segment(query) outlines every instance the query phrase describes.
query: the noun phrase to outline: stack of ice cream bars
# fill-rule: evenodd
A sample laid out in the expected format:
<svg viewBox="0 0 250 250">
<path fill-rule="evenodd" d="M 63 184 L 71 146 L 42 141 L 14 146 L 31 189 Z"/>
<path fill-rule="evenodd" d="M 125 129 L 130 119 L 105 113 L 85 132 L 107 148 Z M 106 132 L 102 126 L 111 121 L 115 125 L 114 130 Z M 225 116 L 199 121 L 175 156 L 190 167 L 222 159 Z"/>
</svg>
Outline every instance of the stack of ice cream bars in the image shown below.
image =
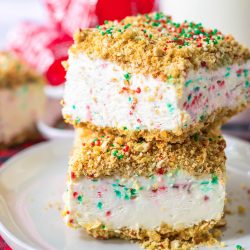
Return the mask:
<svg viewBox="0 0 250 250">
<path fill-rule="evenodd" d="M 238 43 L 231 35 L 224 35 L 216 29 L 206 29 L 199 23 L 188 22 L 178 23 L 162 13 L 128 17 L 120 22 L 106 22 L 103 26 L 77 31 L 74 37 L 75 42 L 69 52 L 69 59 L 65 65 L 67 69 L 67 78 L 63 103 L 63 113 L 65 120 L 75 127 L 76 137 L 69 163 L 67 189 L 64 197 L 65 207 L 63 214 L 68 225 L 77 228 L 83 228 L 94 237 L 105 239 L 115 237 L 138 241 L 147 249 L 187 249 L 198 244 L 210 244 L 216 242 L 212 231 L 220 222 L 223 216 L 226 193 L 225 142 L 220 133 L 220 127 L 226 120 L 246 107 L 250 99 L 250 51 Z"/>
</svg>

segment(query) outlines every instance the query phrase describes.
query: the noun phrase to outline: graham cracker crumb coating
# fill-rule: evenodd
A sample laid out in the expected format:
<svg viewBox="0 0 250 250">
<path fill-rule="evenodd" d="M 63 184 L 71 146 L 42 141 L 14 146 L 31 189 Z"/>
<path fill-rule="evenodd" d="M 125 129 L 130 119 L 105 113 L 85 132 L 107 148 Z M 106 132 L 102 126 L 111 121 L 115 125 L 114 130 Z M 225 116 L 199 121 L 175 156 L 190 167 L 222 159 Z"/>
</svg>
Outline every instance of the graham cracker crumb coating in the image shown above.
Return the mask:
<svg viewBox="0 0 250 250">
<path fill-rule="evenodd" d="M 224 150 L 226 143 L 222 137 L 212 132 L 208 133 L 198 133 L 185 140 L 183 143 L 167 143 L 163 140 L 156 140 L 148 141 L 144 139 L 132 139 L 125 136 L 115 136 L 107 131 L 103 133 L 85 128 L 78 128 L 72 156 L 69 162 L 70 169 L 76 177 L 84 176 L 88 176 L 93 178 L 116 175 L 121 177 L 128 178 L 137 175 L 149 177 L 150 176 L 159 173 L 163 174 L 176 169 L 180 169 L 185 171 L 194 176 L 201 176 L 207 174 L 215 174 L 224 179 L 225 167 L 225 155 Z"/>
<path fill-rule="evenodd" d="M 70 116 L 68 115 L 65 116 L 65 122 L 66 122 L 72 125 L 76 128 L 87 128 L 92 130 L 96 130 L 100 132 L 105 134 L 106 132 L 112 134 L 116 136 L 125 136 L 133 140 L 142 138 L 148 141 L 157 140 L 164 140 L 165 142 L 169 142 L 173 143 L 182 142 L 187 138 L 202 130 L 202 131 L 214 129 L 215 127 L 219 127 L 224 124 L 234 115 L 240 112 L 246 108 L 246 104 L 241 104 L 243 105 L 238 106 L 233 109 L 227 108 L 222 108 L 218 109 L 206 117 L 205 117 L 203 121 L 200 121 L 186 128 L 180 128 L 173 131 L 159 130 L 155 129 L 150 131 L 142 129 L 138 130 L 130 130 L 122 128 L 109 127 L 105 127 L 97 126 L 90 122 L 79 122 L 75 120 L 72 120 Z"/>
<path fill-rule="evenodd" d="M 24 62 L 11 53 L 9 52 L 2 51 L 1 53 L 0 51 L 0 88 L 11 88 L 31 83 L 32 84 L 36 83 L 40 83 L 45 84 L 45 81 L 41 75 L 36 72 L 31 68 Z"/>
<path fill-rule="evenodd" d="M 106 227 L 100 222 L 92 223 L 94 224 L 83 225 L 83 227 L 87 232 L 87 233 L 96 238 L 101 239 L 119 238 L 138 242 L 143 248 L 151 250 L 189 250 L 200 245 L 205 246 L 211 246 L 219 243 L 217 239 L 219 233 L 213 233 L 219 230 L 211 230 L 216 227 L 216 225 L 219 221 L 212 220 L 208 222 L 204 221 L 196 225 L 191 227 L 178 230 L 174 230 L 166 224 L 161 225 L 159 229 L 155 230 L 146 230 L 142 228 L 135 230 L 126 228 L 118 229 L 110 229 Z"/>
<path fill-rule="evenodd" d="M 167 16 L 162 13 L 154 13 L 147 15 L 140 15 L 136 17 L 128 17 L 120 22 L 106 22 L 106 24 L 96 28 L 80 30 L 74 36 L 75 43 L 70 50 L 73 53 L 85 52 L 90 58 L 99 58 L 113 62 L 119 65 L 125 70 L 131 73 L 138 73 L 151 76 L 166 81 L 170 78 L 174 78 L 176 82 L 184 83 L 184 77 L 189 70 L 196 70 L 201 67 L 205 67 L 210 70 L 213 70 L 236 63 L 243 63 L 250 59 L 250 51 L 245 47 L 241 45 L 230 35 L 224 35 L 216 29 L 205 29 L 201 23 L 186 22 L 180 23 L 174 22 L 171 17 Z"/>
</svg>

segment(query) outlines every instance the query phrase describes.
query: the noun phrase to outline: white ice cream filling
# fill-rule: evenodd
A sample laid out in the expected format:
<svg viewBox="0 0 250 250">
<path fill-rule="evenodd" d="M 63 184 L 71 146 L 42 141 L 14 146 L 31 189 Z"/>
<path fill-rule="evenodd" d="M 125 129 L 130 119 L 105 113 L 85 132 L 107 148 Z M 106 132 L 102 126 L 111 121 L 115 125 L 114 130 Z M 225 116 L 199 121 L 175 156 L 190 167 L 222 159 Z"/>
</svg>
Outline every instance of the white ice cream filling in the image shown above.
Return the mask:
<svg viewBox="0 0 250 250">
<path fill-rule="evenodd" d="M 90 179 L 83 177 L 76 181 L 69 180 L 67 190 L 64 196 L 65 205 L 67 210 L 65 219 L 67 223 L 71 223 L 76 226 L 85 226 L 83 225 L 99 222 L 104 224 L 107 228 L 118 229 L 125 227 L 132 229 L 144 228 L 145 229 L 157 229 L 161 224 L 166 224 L 174 229 L 180 229 L 196 225 L 203 221 L 218 220 L 221 218 L 223 212 L 225 195 L 225 187 L 224 182 L 214 175 L 208 175 L 201 178 L 194 177 L 183 171 L 176 171 L 168 174 L 160 175 L 156 175 L 149 178 L 141 177 L 137 176 L 129 179 L 108 178 L 98 179 Z"/>
<path fill-rule="evenodd" d="M 125 71 L 119 66 L 113 63 L 99 59 L 93 60 L 82 53 L 77 55 L 70 54 L 69 59 L 69 66 L 65 88 L 63 112 L 64 116 L 69 116 L 77 122 L 91 122 L 98 126 L 105 126 L 123 128 L 125 127 L 130 130 L 149 129 L 147 130 L 155 129 L 173 131 L 182 128 L 186 128 L 193 124 L 203 120 L 210 114 L 220 108 L 235 108 L 240 105 L 249 101 L 250 91 L 249 77 L 250 61 L 243 65 L 233 65 L 229 67 L 224 67 L 214 71 L 209 71 L 204 68 L 194 71 L 189 72 L 186 78 L 183 90 L 178 89 L 180 86 L 174 83 L 174 79 L 170 76 L 165 82 L 138 74 L 131 74 Z"/>
<path fill-rule="evenodd" d="M 14 138 L 22 133 L 27 133 L 27 131 L 31 131 L 35 130 L 36 121 L 41 118 L 44 110 L 45 98 L 42 84 L 26 84 L 13 88 L 4 88 L 0 89 L 0 143 L 11 143 Z"/>
</svg>

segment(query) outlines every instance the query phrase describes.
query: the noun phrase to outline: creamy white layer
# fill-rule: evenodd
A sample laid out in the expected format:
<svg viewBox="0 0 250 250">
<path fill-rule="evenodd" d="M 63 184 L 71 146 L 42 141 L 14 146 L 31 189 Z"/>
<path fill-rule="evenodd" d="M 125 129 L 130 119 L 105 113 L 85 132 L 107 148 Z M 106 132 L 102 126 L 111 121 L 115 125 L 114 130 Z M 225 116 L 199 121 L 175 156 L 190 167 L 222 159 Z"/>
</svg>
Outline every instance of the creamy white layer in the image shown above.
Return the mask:
<svg viewBox="0 0 250 250">
<path fill-rule="evenodd" d="M 174 84 L 174 79 L 170 77 L 166 82 L 162 82 L 151 77 L 146 77 L 142 75 L 130 74 L 117 65 L 100 59 L 93 60 L 82 54 L 76 55 L 70 54 L 69 59 L 69 68 L 67 74 L 67 79 L 65 88 L 63 113 L 65 117 L 69 115 L 77 122 L 85 122 L 89 121 L 98 126 L 105 126 L 122 128 L 125 127 L 130 130 L 143 129 L 155 129 L 171 131 L 188 127 L 193 124 L 203 120 L 210 114 L 219 108 L 227 107 L 232 109 L 241 104 L 249 101 L 250 91 L 249 80 L 250 61 L 244 65 L 234 65 L 229 67 L 225 67 L 212 72 L 202 68 L 195 72 L 193 71 L 187 74 L 183 89 L 178 84 Z M 129 85 L 126 80 L 129 79 Z"/>
<path fill-rule="evenodd" d="M 66 223 L 71 224 L 76 227 L 90 224 L 103 223 L 107 228 L 118 229 L 125 227 L 133 229 L 141 228 L 150 229 L 157 229 L 163 222 L 175 229 L 180 229 L 193 226 L 203 221 L 218 220 L 221 218 L 223 212 L 225 195 L 225 186 L 223 181 L 219 180 L 217 176 L 208 175 L 202 178 L 195 178 L 182 171 L 176 171 L 168 174 L 153 176 L 149 178 L 139 177 L 128 179 L 107 178 L 95 180 L 82 178 L 78 181 L 69 180 L 67 184 L 67 190 L 64 196 L 65 205 L 66 209 L 65 216 Z"/>
<path fill-rule="evenodd" d="M 15 88 L 9 88 L 11 89 L 4 88 L 0 89 L 0 144 L 2 143 L 7 144 L 11 143 L 13 139 L 21 133 L 25 131 L 34 130 L 35 124 L 38 119 L 42 114 L 44 107 L 45 98 L 43 90 L 43 85 L 39 84 L 28 84 Z"/>
</svg>

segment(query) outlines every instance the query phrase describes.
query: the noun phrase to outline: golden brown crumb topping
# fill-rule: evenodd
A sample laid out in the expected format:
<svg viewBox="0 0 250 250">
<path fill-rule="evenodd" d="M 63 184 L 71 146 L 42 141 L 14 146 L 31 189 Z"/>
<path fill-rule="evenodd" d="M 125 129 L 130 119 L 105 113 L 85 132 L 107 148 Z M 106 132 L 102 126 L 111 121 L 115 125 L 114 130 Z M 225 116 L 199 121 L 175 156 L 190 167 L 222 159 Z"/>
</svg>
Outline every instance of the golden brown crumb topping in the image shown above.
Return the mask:
<svg viewBox="0 0 250 250">
<path fill-rule="evenodd" d="M 106 134 L 85 128 L 79 128 L 72 157 L 70 160 L 70 171 L 74 173 L 73 175 L 77 177 L 83 176 L 96 177 L 110 176 L 117 175 L 126 178 L 136 175 L 149 177 L 155 174 L 163 174 L 178 169 L 183 170 L 194 176 L 202 176 L 206 174 L 215 174 L 223 179 L 225 170 L 225 156 L 224 149 L 226 145 L 224 139 L 213 132 L 196 134 L 187 139 L 182 143 L 169 143 L 159 140 L 148 141 L 142 138 L 132 140 L 125 136 L 115 136 L 109 133 Z"/>
<path fill-rule="evenodd" d="M 44 81 L 43 77 L 36 72 L 32 69 L 26 64 L 15 56 L 9 52 L 2 51 L 1 53 L 0 51 L 0 88 L 5 87 L 10 88 L 22 85 L 23 84 L 35 83 L 40 82 L 38 83 L 43 83 Z"/>
<path fill-rule="evenodd" d="M 230 35 L 224 35 L 216 29 L 205 29 L 201 23 L 196 23 L 184 21 L 183 23 L 174 22 L 171 17 L 167 16 L 162 13 L 153 13 L 148 15 L 140 15 L 136 17 L 128 17 L 120 22 L 107 22 L 103 25 L 95 28 L 81 30 L 76 33 L 74 37 L 75 43 L 71 48 L 71 52 L 76 53 L 82 51 L 93 58 L 100 58 L 114 62 L 120 65 L 130 73 L 141 73 L 145 75 L 151 75 L 155 78 L 159 78 L 166 82 L 169 79 L 175 79 L 174 82 L 182 82 L 183 78 L 188 70 L 203 67 L 213 70 L 226 65 L 230 65 L 236 63 L 242 63 L 250 58 L 250 51 L 245 47 L 241 45 Z"/>
</svg>

